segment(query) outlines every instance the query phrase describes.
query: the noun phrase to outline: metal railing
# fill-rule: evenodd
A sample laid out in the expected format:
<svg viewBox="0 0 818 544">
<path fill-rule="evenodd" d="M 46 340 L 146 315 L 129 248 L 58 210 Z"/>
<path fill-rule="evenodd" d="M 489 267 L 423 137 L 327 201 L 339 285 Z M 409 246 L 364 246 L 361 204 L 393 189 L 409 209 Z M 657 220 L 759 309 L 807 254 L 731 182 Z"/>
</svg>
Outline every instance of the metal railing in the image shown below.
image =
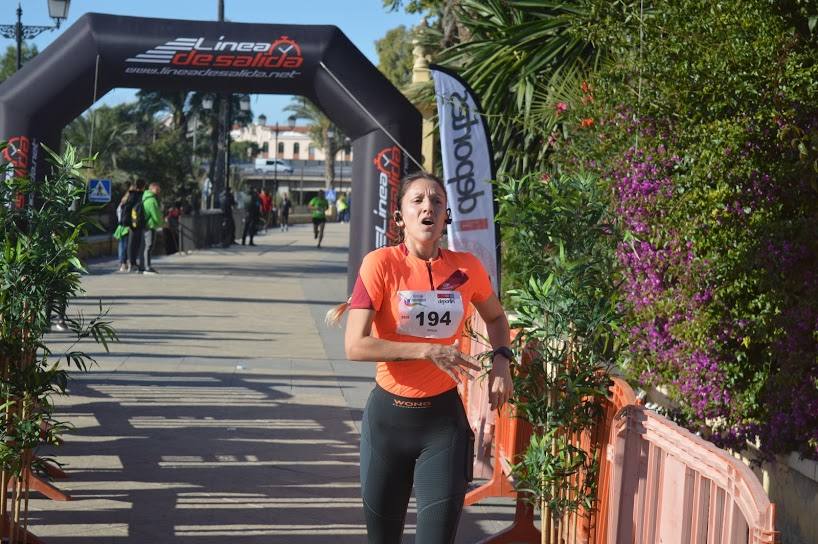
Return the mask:
<svg viewBox="0 0 818 544">
<path fill-rule="evenodd" d="M 544 513 L 546 536 L 544 540 L 534 523 L 533 508 L 515 491 L 511 464 L 520 461 L 520 457 L 528 446 L 532 432 L 531 425 L 517 415 L 513 406 L 505 405 L 497 416 L 488 410 L 488 395 L 483 382 L 469 382 L 461 392 L 469 419 L 476 436 L 475 475 L 486 461 L 480 455 L 489 449 L 493 450 L 488 481 L 466 493 L 464 505 L 472 505 L 490 497 L 516 497 L 515 517 L 511 526 L 481 541 L 480 544 L 508 544 L 520 542 L 546 542 L 556 544 L 604 544 L 606 540 L 607 515 L 609 508 L 610 473 L 607 459 L 601 455 L 597 485 L 598 497 L 591 511 L 570 512 L 557 519 L 549 512 Z M 603 406 L 603 416 L 592 431 L 570 437 L 572 442 L 591 455 L 606 451 L 614 417 L 621 408 L 636 403 L 635 393 L 625 381 L 614 377 L 609 396 Z M 477 315 L 472 320 L 472 328 L 479 336 L 486 337 L 485 325 Z M 469 352 L 474 355 L 487 349 L 482 343 L 472 339 Z M 531 361 L 524 351 L 521 363 L 523 367 Z"/>
<path fill-rule="evenodd" d="M 614 419 L 608 451 L 611 473 L 608 542 L 687 544 L 771 544 L 779 543 L 779 535 L 775 530 L 775 505 L 770 502 L 761 485 L 749 467 L 722 450 L 655 413 L 638 406 L 626 406 Z"/>
<path fill-rule="evenodd" d="M 557 520 L 549 517 L 544 541 L 553 544 L 655 544 L 777 544 L 780 538 L 775 530 L 775 506 L 770 502 L 757 478 L 747 466 L 724 451 L 685 430 L 659 415 L 637 406 L 634 391 L 624 380 L 614 377 L 609 396 L 603 407 L 603 416 L 592 431 L 572 438 L 574 443 L 589 453 L 601 452 L 596 501 L 592 510 L 568 514 Z M 504 544 L 516 542 L 540 542 L 542 536 L 535 526 L 533 510 L 515 493 L 510 467 L 525 450 L 531 435 L 531 425 L 516 416 L 512 406 L 505 406 L 498 416 L 489 412 L 485 384 L 471 381 L 461 392 L 471 426 L 477 436 L 475 474 L 487 464 L 491 467 L 489 480 L 466 494 L 465 505 L 471 505 L 489 497 L 517 497 L 514 523 L 506 529 L 483 540 L 479 544 Z M 485 326 L 476 315 L 472 320 L 472 330 L 485 338 Z M 482 343 L 472 339 L 470 354 L 474 355 L 487 349 Z M 482 453 L 493 449 L 492 459 L 483 459 Z"/>
</svg>

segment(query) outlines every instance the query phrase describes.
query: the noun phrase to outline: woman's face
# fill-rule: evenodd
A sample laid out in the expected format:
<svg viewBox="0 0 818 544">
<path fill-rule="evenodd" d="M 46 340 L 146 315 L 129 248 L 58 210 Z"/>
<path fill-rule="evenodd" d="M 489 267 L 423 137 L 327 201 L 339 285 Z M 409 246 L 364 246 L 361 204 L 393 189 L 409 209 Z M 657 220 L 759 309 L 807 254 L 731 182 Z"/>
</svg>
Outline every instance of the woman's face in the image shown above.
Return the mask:
<svg viewBox="0 0 818 544">
<path fill-rule="evenodd" d="M 401 202 L 401 216 L 403 223 L 405 237 L 422 243 L 435 242 L 441 237 L 443 230 L 446 226 L 447 210 L 447 201 L 445 192 L 435 180 L 421 178 L 412 182 L 408 187 Z"/>
</svg>

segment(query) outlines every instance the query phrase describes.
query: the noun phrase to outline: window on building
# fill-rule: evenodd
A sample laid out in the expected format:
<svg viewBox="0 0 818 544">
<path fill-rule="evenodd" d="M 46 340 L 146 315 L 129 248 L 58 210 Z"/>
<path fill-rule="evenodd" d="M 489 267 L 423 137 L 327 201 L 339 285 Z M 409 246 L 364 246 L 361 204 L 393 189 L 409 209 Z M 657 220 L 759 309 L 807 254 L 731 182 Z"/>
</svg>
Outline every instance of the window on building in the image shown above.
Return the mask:
<svg viewBox="0 0 818 544">
<path fill-rule="evenodd" d="M 266 154 L 269 152 L 269 144 L 268 142 L 264 142 L 262 146 L 262 151 L 265 155 Z"/>
<path fill-rule="evenodd" d="M 293 145 L 293 158 L 298 158 L 300 151 L 300 143 L 296 141 Z"/>
<path fill-rule="evenodd" d="M 284 154 L 284 142 L 279 142 L 278 145 L 278 155 L 283 156 Z"/>
<path fill-rule="evenodd" d="M 308 147 L 308 158 L 309 160 L 313 160 L 315 155 L 315 149 L 314 145 L 310 144 Z"/>
</svg>

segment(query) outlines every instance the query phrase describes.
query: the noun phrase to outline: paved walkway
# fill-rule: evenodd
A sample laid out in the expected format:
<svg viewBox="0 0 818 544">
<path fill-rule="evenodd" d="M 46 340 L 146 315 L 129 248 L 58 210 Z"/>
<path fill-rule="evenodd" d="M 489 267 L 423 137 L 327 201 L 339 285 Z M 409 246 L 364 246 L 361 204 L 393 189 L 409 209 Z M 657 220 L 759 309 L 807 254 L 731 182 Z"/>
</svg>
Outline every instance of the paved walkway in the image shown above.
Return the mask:
<svg viewBox="0 0 818 544">
<path fill-rule="evenodd" d="M 365 528 L 358 496 L 358 434 L 362 409 L 373 382 L 374 365 L 344 360 L 341 329 L 328 329 L 322 324 L 325 310 L 345 298 L 348 226 L 329 224 L 323 249 L 315 249 L 310 226 L 296 226 L 286 233 L 275 231 L 257 238 L 257 246 L 205 251 L 156 259 L 157 277 L 118 274 L 112 261 L 94 263 L 83 283 L 88 295 L 74 303 L 70 312 L 94 313 L 101 298 L 122 340 L 107 353 L 91 342 L 81 346 L 97 358 L 99 365 L 88 374 L 74 374 L 69 397 L 58 401 L 60 416 L 77 428 L 54 453 L 71 477 L 57 485 L 74 496 L 71 502 L 54 502 L 32 495 L 32 531 L 50 544 L 165 543 L 295 543 L 364 543 Z M 464 512 L 457 543 L 473 543 L 509 524 L 514 514 L 510 501 L 492 500 Z M 408 516 L 405 542 L 414 542 L 414 507 Z M 48 338 L 55 354 L 65 349 L 60 332 Z"/>
</svg>

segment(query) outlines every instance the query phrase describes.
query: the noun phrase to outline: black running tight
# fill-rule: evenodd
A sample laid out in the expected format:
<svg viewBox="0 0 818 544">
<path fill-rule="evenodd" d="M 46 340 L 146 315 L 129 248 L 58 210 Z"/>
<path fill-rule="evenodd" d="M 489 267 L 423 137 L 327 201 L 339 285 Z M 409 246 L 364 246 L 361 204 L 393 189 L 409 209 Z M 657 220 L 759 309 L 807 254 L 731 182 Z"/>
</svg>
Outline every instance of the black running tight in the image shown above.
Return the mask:
<svg viewBox="0 0 818 544">
<path fill-rule="evenodd" d="M 363 417 L 361 439 L 361 483 L 369 544 L 400 544 L 407 508 L 413 484 L 417 501 L 417 525 L 415 542 L 423 544 L 449 544 L 454 542 L 472 464 L 472 436 L 460 398 L 455 389 L 431 398 L 408 398 L 395 396 L 376 386 L 369 398 Z"/>
</svg>

